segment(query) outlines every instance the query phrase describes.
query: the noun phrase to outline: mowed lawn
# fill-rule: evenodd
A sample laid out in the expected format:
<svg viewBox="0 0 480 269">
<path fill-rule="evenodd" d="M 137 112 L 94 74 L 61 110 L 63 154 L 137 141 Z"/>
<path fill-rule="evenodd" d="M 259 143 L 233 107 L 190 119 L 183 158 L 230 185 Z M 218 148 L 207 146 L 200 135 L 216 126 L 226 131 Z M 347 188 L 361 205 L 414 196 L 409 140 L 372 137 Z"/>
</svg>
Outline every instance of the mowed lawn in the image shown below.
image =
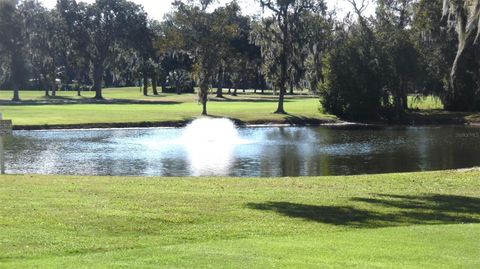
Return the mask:
<svg viewBox="0 0 480 269">
<path fill-rule="evenodd" d="M 236 178 L 146 178 L 112 177 L 25 176 L 5 175 L 0 177 L 0 267 L 9 268 L 242 268 L 480 268 L 480 171 L 446 171 L 438 172 L 340 177 L 240 179 Z"/>
<path fill-rule="evenodd" d="M 138 88 L 122 88 L 118 89 L 104 89 L 104 96 L 109 103 L 91 103 L 92 92 L 85 92 L 82 97 L 76 97 L 74 92 L 58 92 L 58 98 L 43 98 L 43 92 L 21 92 L 21 96 L 24 101 L 21 105 L 12 105 L 5 102 L 11 98 L 11 92 L 1 91 L 0 98 L 3 102 L 0 111 L 4 113 L 4 117 L 13 120 L 14 125 L 46 125 L 69 124 L 104 123 L 128 123 L 187 121 L 199 117 L 202 109 L 195 94 L 162 94 L 158 96 L 143 96 Z M 299 96 L 287 97 L 285 107 L 289 115 L 279 115 L 273 114 L 277 107 L 277 97 L 269 94 L 262 95 L 240 94 L 236 98 L 226 94 L 224 99 L 215 98 L 212 93 L 208 107 L 208 111 L 211 116 L 227 117 L 247 122 L 256 122 L 281 121 L 288 119 L 330 120 L 336 118 L 331 115 L 324 114 L 319 111 L 320 103 L 318 98 L 306 96 Z"/>
<path fill-rule="evenodd" d="M 21 91 L 21 97 L 24 102 L 19 104 L 12 104 L 7 101 L 11 98 L 11 91 L 0 91 L 0 112 L 4 113 L 4 117 L 13 120 L 14 125 L 65 125 L 88 124 L 131 123 L 156 122 L 154 123 L 188 121 L 199 117 L 202 107 L 198 102 L 196 94 L 166 94 L 143 96 L 139 88 L 117 88 L 104 90 L 105 103 L 95 103 L 90 99 L 94 96 L 94 92 L 83 92 L 81 97 L 77 97 L 75 92 L 57 92 L 57 98 L 45 98 L 42 91 Z M 337 117 L 322 112 L 319 98 L 312 96 L 298 95 L 286 97 L 285 108 L 289 115 L 281 115 L 273 114 L 277 107 L 278 97 L 270 94 L 253 94 L 251 90 L 246 93 L 240 91 L 236 97 L 225 94 L 225 98 L 215 98 L 214 94 L 210 94 L 210 100 L 208 104 L 208 111 L 211 116 L 227 117 L 249 123 L 276 122 L 302 120 L 324 121 L 335 120 Z M 419 109 L 427 114 L 432 112 L 438 114 L 443 107 L 439 99 L 431 97 L 418 97 L 410 96 L 409 100 L 411 109 Z"/>
</svg>

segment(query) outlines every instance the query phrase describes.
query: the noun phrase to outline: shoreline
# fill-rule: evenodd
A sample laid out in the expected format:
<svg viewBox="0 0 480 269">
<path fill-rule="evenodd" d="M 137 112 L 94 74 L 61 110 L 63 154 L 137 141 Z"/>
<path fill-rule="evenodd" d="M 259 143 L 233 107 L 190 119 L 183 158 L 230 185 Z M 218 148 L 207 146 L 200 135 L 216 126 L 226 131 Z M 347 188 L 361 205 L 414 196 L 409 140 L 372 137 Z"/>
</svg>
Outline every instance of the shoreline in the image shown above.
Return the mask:
<svg viewBox="0 0 480 269">
<path fill-rule="evenodd" d="M 369 129 L 393 127 L 434 126 L 480 126 L 480 122 L 473 121 L 469 121 L 463 118 L 444 118 L 440 119 L 432 118 L 410 118 L 394 121 L 358 122 L 352 122 L 335 119 L 316 119 L 292 118 L 281 120 L 262 120 L 244 121 L 237 119 L 226 117 L 214 117 L 217 118 L 225 118 L 233 121 L 237 127 L 242 128 L 248 127 L 250 128 L 273 127 L 312 127 L 323 126 L 335 128 L 344 128 Z M 13 125 L 13 130 L 18 131 L 53 130 L 95 129 L 117 129 L 140 128 L 181 128 L 186 126 L 195 119 L 190 120 L 170 121 L 124 122 L 112 123 L 92 123 L 70 124 L 54 124 L 32 125 Z"/>
<path fill-rule="evenodd" d="M 144 122 L 105 123 L 96 123 L 74 124 L 55 124 L 33 125 L 13 125 L 13 130 L 22 130 L 26 131 L 41 130 L 78 129 L 108 129 L 147 128 L 161 127 L 170 128 L 179 128 L 184 127 L 194 120 L 172 121 Z M 364 126 L 367 124 L 357 123 L 353 123 L 331 119 L 302 119 L 300 120 L 296 119 L 292 120 L 290 119 L 274 121 L 270 120 L 257 120 L 244 122 L 240 120 L 226 117 L 214 117 L 217 118 L 225 118 L 233 121 L 237 127 L 263 127 L 286 126 L 284 127 L 293 126 L 314 126 L 333 125 L 341 126 L 352 125 Z"/>
</svg>

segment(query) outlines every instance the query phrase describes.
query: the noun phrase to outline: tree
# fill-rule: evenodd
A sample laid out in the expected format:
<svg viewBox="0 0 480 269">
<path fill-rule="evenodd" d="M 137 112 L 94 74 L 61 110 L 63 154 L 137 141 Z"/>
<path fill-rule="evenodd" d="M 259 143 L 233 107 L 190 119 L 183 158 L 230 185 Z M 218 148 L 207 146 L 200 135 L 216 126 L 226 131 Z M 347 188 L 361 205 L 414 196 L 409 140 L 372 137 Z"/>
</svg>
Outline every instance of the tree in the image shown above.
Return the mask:
<svg viewBox="0 0 480 269">
<path fill-rule="evenodd" d="M 393 98 L 393 105 L 397 116 L 401 115 L 404 111 L 408 109 L 408 94 L 416 85 L 416 79 L 419 73 L 419 54 L 412 39 L 411 25 L 413 14 L 413 0 L 377 0 L 376 33 L 377 39 L 379 44 L 384 51 L 383 56 L 384 60 L 387 64 L 385 65 L 388 69 L 384 71 L 386 86 Z"/>
<path fill-rule="evenodd" d="M 61 53 L 65 47 L 68 51 L 68 47 L 63 41 L 65 37 L 62 28 L 63 24 L 55 10 L 48 10 L 36 0 L 26 0 L 21 3 L 19 10 L 21 16 L 25 22 L 25 28 L 29 62 L 32 68 L 32 73 L 36 79 L 45 91 L 45 95 L 49 97 L 51 91 L 52 97 L 56 95 L 57 84 L 56 80 L 62 68 L 60 63 Z"/>
<path fill-rule="evenodd" d="M 443 2 L 436 0 L 421 0 L 414 4 L 414 19 L 412 25 L 413 37 L 419 56 L 420 67 L 419 74 L 422 88 L 420 93 L 424 95 L 434 95 L 440 97 L 445 103 L 445 94 L 449 84 L 451 67 L 456 56 L 457 44 L 457 37 L 454 29 L 450 28 L 441 27 L 443 14 Z"/>
<path fill-rule="evenodd" d="M 331 46 L 333 34 L 334 19 L 333 16 L 335 14 L 330 13 L 327 17 L 321 16 L 317 14 L 311 14 L 307 20 L 310 20 L 307 24 L 309 28 L 308 32 L 309 34 L 307 46 L 307 57 L 305 61 L 305 78 L 309 83 L 311 93 L 318 93 L 322 83 L 324 82 L 323 71 L 324 66 L 323 61 L 326 52 Z"/>
<path fill-rule="evenodd" d="M 139 30 L 145 31 L 139 34 L 140 38 L 133 41 L 135 43 L 134 47 L 137 48 L 139 58 L 140 62 L 140 68 L 139 70 L 142 75 L 143 83 L 143 92 L 144 96 L 148 96 L 148 91 L 149 77 L 152 81 L 153 91 L 154 95 L 158 95 L 157 86 L 157 72 L 160 67 L 154 46 L 155 39 L 157 24 L 155 21 L 150 21 L 147 27 L 141 27 Z"/>
<path fill-rule="evenodd" d="M 59 7 L 66 7 L 62 13 L 65 20 L 72 31 L 77 32 L 86 40 L 81 42 L 85 47 L 85 56 L 93 67 L 93 90 L 96 92 L 95 99 L 103 99 L 102 92 L 103 77 L 107 60 L 111 55 L 115 44 L 133 47 L 138 40 L 144 40 L 147 26 L 147 16 L 142 7 L 126 0 L 96 0 L 93 4 L 87 5 L 84 4 L 78 5 L 75 0 L 60 0 Z"/>
<path fill-rule="evenodd" d="M 89 77 L 90 69 L 90 53 L 89 55 L 90 40 L 87 26 L 86 15 L 88 6 L 83 3 L 76 4 L 78 3 L 74 0 L 57 0 L 56 10 L 62 19 L 65 30 L 62 37 L 65 42 L 64 44 L 65 58 L 67 62 L 67 67 L 73 75 L 73 79 L 75 82 L 75 88 L 79 97 L 81 94 L 81 89 L 80 85 L 90 79 Z"/>
<path fill-rule="evenodd" d="M 337 30 L 333 45 L 325 57 L 324 66 L 324 73 L 325 81 L 322 85 L 320 93 L 322 106 L 326 111 L 347 119 L 354 120 L 377 119 L 384 113 L 385 106 L 389 106 L 390 98 L 389 94 L 384 91 L 384 64 L 382 61 L 383 56 L 379 47 L 371 26 L 366 18 L 362 14 L 366 6 L 363 3 L 360 7 L 352 0 L 351 2 L 358 17 L 358 22 L 339 26 Z"/>
<path fill-rule="evenodd" d="M 480 19 L 480 0 L 443 0 L 443 6 L 444 24 L 448 28 L 454 28 L 457 33 L 458 41 L 457 53 L 451 69 L 450 79 L 445 98 L 445 108 L 449 110 L 459 111 L 460 110 L 480 110 L 480 62 L 479 45 L 480 29 L 479 25 Z"/>
<path fill-rule="evenodd" d="M 25 44 L 24 35 L 24 26 L 19 13 L 16 0 L 0 0 L 0 32 L 2 36 L 0 39 L 0 55 L 4 55 L 7 61 L 8 77 L 8 81 L 10 82 L 13 89 L 13 96 L 12 101 L 20 101 L 19 89 L 25 80 L 26 71 L 25 67 L 24 52 L 23 52 Z"/>
<path fill-rule="evenodd" d="M 237 35 L 237 27 L 229 20 L 239 12 L 239 7 L 237 3 L 233 2 L 222 8 L 218 8 L 212 12 L 207 12 L 208 7 L 212 1 L 208 0 L 201 0 L 187 4 L 179 0 L 174 2 L 175 11 L 171 20 L 173 21 L 172 26 L 168 34 L 171 39 L 176 41 L 169 43 L 174 47 L 179 50 L 187 51 L 192 57 L 194 61 L 193 73 L 199 87 L 199 100 L 202 105 L 202 115 L 207 115 L 207 105 L 209 89 L 221 58 L 219 53 L 229 40 Z"/>
<path fill-rule="evenodd" d="M 278 107 L 275 113 L 280 114 L 286 114 L 284 107 L 284 98 L 286 91 L 287 84 L 294 83 L 297 76 L 296 72 L 301 72 L 302 64 L 305 60 L 304 56 L 302 43 L 305 32 L 304 22 L 305 14 L 310 12 L 315 13 L 326 10 L 323 0 L 259 0 L 260 4 L 263 9 L 268 9 L 273 15 L 269 18 L 264 20 L 262 27 L 262 33 L 257 34 L 256 42 L 262 46 L 262 53 L 265 57 L 267 65 L 264 72 L 274 86 L 279 89 L 279 98 Z"/>
</svg>

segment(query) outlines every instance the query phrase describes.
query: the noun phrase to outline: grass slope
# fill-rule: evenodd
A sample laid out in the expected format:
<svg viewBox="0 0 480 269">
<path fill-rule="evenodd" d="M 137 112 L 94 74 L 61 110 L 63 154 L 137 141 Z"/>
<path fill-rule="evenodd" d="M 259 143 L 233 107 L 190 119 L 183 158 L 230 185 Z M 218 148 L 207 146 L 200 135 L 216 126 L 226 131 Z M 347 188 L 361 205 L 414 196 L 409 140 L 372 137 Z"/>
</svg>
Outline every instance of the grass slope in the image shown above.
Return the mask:
<svg viewBox="0 0 480 269">
<path fill-rule="evenodd" d="M 215 178 L 190 179 L 174 178 L 77 177 L 55 176 L 0 176 L 0 267 L 89 268 L 94 267 L 183 268 L 187 267 L 216 268 L 321 268 L 480 268 L 480 242 L 477 238 L 480 231 L 480 172 L 440 172 L 340 177 L 257 179 Z"/>
<path fill-rule="evenodd" d="M 201 111 L 201 105 L 199 105 L 195 94 L 178 95 L 174 94 L 165 94 L 145 97 L 136 88 L 104 89 L 104 95 L 108 103 L 93 103 L 90 99 L 94 94 L 90 92 L 83 93 L 84 97 L 76 97 L 74 92 L 59 92 L 57 97 L 46 99 L 42 96 L 43 92 L 22 92 L 23 103 L 14 105 L 6 103 L 10 96 L 10 92 L 0 92 L 0 98 L 3 102 L 1 109 L 5 118 L 12 119 L 15 125 L 52 125 L 102 123 L 166 122 L 190 120 L 199 116 Z M 219 99 L 212 96 L 208 106 L 208 111 L 211 116 L 217 116 L 233 118 L 246 122 L 278 122 L 298 119 L 321 120 L 333 120 L 334 116 L 318 112 L 320 104 L 318 98 L 311 98 L 303 96 L 287 97 L 285 108 L 291 115 L 277 115 L 272 113 L 277 108 L 277 97 L 270 95 L 258 95 L 246 94 L 235 97 L 226 95 L 225 99 Z"/>
<path fill-rule="evenodd" d="M 102 124 L 149 123 L 165 123 L 189 121 L 199 116 L 201 109 L 195 94 L 162 94 L 158 96 L 143 96 L 138 88 L 104 89 L 105 102 L 98 103 L 91 100 L 94 92 L 83 92 L 81 97 L 77 97 L 75 92 L 58 92 L 55 98 L 45 98 L 42 91 L 23 91 L 21 95 L 23 102 L 19 104 L 13 104 L 8 101 L 11 97 L 11 91 L 0 91 L 0 97 L 1 111 L 6 118 L 13 120 L 14 125 L 22 126 Z M 273 114 L 277 106 L 277 97 L 270 94 L 258 95 L 247 92 L 235 97 L 226 94 L 224 98 L 215 98 L 212 93 L 208 107 L 209 115 L 220 117 L 227 117 L 248 123 L 263 123 L 272 122 L 283 123 L 322 122 L 336 120 L 334 116 L 320 112 L 320 104 L 318 98 L 303 95 L 287 96 L 285 107 L 289 115 L 281 115 Z M 444 111 L 440 100 L 430 97 L 421 97 L 409 96 L 409 106 L 413 109 L 401 123 L 408 124 L 459 124 L 471 122 L 480 122 L 480 113 L 453 113 Z"/>
</svg>

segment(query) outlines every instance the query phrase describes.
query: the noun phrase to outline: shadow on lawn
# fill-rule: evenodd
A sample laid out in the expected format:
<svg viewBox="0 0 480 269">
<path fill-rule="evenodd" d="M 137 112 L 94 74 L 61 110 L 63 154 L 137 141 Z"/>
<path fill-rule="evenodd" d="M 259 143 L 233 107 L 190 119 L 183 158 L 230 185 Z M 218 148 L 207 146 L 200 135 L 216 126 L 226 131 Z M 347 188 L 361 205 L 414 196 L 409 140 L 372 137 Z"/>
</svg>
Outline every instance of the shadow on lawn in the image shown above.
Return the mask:
<svg viewBox="0 0 480 269">
<path fill-rule="evenodd" d="M 0 105 L 7 106 L 13 106 L 36 105 L 40 106 L 43 105 L 61 105 L 84 104 L 116 104 L 120 105 L 127 104 L 155 104 L 170 105 L 181 104 L 182 102 L 173 101 L 153 100 L 145 100 L 123 99 L 111 99 L 97 100 L 90 98 L 73 99 L 66 97 L 50 97 L 46 99 L 36 100 L 27 100 L 18 102 L 14 102 L 7 100 L 0 100 Z"/>
<path fill-rule="evenodd" d="M 432 195 L 418 196 L 377 194 L 372 198 L 353 198 L 352 201 L 357 203 L 375 207 L 378 211 L 359 209 L 352 206 L 326 206 L 299 204 L 287 202 L 248 203 L 247 207 L 255 210 L 272 211 L 284 216 L 335 225 L 356 227 L 361 228 L 375 228 L 395 226 L 413 225 L 442 224 L 475 223 L 480 223 L 480 198 L 463 196 L 443 195 Z"/>
<path fill-rule="evenodd" d="M 251 97 L 252 98 L 246 97 L 236 97 L 234 98 L 230 96 L 225 96 L 221 97 L 214 97 L 210 98 L 211 101 L 224 102 L 238 102 L 259 103 L 278 103 L 278 97 L 274 97 L 270 98 L 266 97 L 257 98 Z M 291 99 L 285 99 L 283 102 L 288 103 L 294 100 Z"/>
</svg>

